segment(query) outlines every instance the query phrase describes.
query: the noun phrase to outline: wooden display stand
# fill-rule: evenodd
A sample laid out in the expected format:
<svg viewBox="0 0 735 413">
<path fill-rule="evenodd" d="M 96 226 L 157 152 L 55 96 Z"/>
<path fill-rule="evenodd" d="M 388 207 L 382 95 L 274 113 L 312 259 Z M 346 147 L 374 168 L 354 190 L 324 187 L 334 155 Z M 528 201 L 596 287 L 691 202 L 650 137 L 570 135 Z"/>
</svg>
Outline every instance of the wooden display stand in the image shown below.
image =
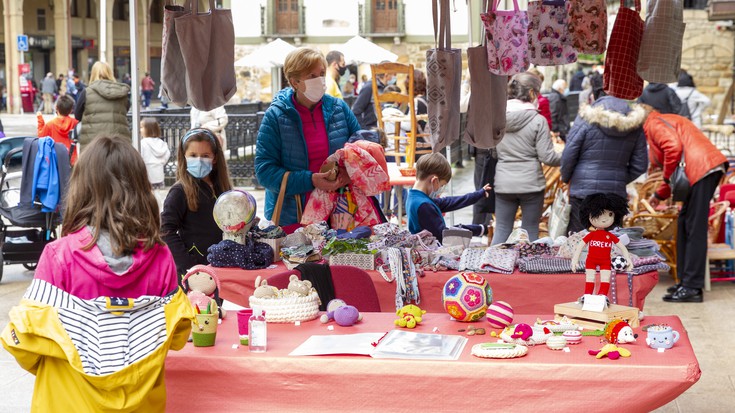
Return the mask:
<svg viewBox="0 0 735 413">
<path fill-rule="evenodd" d="M 557 321 L 565 316 L 573 321 L 577 324 L 583 327 L 595 329 L 601 329 L 609 322 L 615 319 L 627 320 L 631 327 L 639 327 L 638 308 L 625 306 L 614 304 L 609 304 L 607 308 L 601 312 L 582 310 L 582 304 L 578 302 L 570 302 L 568 303 L 556 304 L 554 307 L 555 317 Z"/>
</svg>

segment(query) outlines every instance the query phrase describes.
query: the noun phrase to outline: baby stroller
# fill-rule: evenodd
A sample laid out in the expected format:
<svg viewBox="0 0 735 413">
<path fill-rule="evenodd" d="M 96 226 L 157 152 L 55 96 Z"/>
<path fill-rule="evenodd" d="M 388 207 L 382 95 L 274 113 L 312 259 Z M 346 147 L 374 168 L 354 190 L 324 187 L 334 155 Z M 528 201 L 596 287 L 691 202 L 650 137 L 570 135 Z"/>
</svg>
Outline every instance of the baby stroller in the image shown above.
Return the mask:
<svg viewBox="0 0 735 413">
<path fill-rule="evenodd" d="M 21 263 L 26 269 L 34 270 L 45 245 L 56 238 L 56 229 L 61 223 L 61 202 L 64 198 L 71 171 L 68 151 L 63 144 L 53 142 L 51 138 L 40 138 L 30 137 L 24 139 L 22 147 L 9 150 L 2 160 L 2 174 L 0 178 L 0 251 L 0 281 L 2 277 L 4 264 Z M 20 153 L 22 159 L 19 171 L 11 171 L 12 166 Z"/>
</svg>

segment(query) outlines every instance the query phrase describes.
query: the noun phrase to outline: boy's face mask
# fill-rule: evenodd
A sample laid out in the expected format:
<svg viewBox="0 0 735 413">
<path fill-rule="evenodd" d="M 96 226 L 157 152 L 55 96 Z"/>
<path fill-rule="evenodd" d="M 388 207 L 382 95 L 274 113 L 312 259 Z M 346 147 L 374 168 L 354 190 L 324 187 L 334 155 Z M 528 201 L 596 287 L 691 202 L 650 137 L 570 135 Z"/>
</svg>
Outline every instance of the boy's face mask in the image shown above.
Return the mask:
<svg viewBox="0 0 735 413">
<path fill-rule="evenodd" d="M 435 190 L 432 191 L 429 195 L 430 198 L 435 199 L 441 197 L 442 194 L 446 186 L 446 184 L 442 185 L 439 185 L 439 180 L 440 179 L 436 178 L 436 183 L 438 186 Z M 434 182 L 432 178 L 432 189 L 434 186 Z"/>
</svg>

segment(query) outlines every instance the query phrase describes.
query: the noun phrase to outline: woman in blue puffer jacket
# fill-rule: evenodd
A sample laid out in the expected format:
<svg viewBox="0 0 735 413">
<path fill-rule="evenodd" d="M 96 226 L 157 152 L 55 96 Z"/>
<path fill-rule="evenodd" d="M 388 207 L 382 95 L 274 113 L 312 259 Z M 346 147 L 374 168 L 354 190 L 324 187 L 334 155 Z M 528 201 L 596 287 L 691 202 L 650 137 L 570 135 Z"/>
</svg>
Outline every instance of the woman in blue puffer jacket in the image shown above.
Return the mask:
<svg viewBox="0 0 735 413">
<path fill-rule="evenodd" d="M 610 96 L 603 96 L 593 103 L 581 109 L 567 138 L 561 161 L 561 180 L 569 185 L 571 209 L 568 232 L 577 232 L 584 229 L 579 216 L 579 208 L 585 196 L 597 193 L 612 193 L 627 198 L 626 185 L 647 171 L 648 159 L 646 140 L 642 127 L 648 113 L 641 105 L 629 104 L 624 100 Z"/>
<path fill-rule="evenodd" d="M 308 48 L 298 48 L 287 55 L 284 66 L 284 74 L 291 87 L 283 90 L 276 96 L 266 112 L 258 133 L 256 147 L 255 170 L 258 182 L 266 188 L 265 205 L 265 218 L 271 220 L 285 171 L 290 171 L 285 198 L 279 224 L 283 226 L 298 223 L 294 194 L 300 196 L 302 205 L 306 204 L 305 196 L 316 188 L 328 191 L 334 191 L 350 182 L 345 171 L 340 171 L 335 181 L 330 173 L 319 173 L 320 167 L 328 156 L 343 147 L 353 133 L 360 129 L 357 119 L 344 101 L 324 94 L 327 63 L 321 52 Z"/>
</svg>

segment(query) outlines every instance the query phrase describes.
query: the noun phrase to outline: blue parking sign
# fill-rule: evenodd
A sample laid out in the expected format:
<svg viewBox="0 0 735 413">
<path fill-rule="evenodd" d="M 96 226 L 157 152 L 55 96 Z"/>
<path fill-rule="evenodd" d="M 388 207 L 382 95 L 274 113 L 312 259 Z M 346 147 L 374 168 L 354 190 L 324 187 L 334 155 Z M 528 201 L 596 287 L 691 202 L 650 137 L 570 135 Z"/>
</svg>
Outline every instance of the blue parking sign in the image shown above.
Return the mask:
<svg viewBox="0 0 735 413">
<path fill-rule="evenodd" d="M 27 52 L 29 49 L 28 36 L 26 35 L 18 35 L 17 38 L 18 51 L 23 52 Z"/>
</svg>

